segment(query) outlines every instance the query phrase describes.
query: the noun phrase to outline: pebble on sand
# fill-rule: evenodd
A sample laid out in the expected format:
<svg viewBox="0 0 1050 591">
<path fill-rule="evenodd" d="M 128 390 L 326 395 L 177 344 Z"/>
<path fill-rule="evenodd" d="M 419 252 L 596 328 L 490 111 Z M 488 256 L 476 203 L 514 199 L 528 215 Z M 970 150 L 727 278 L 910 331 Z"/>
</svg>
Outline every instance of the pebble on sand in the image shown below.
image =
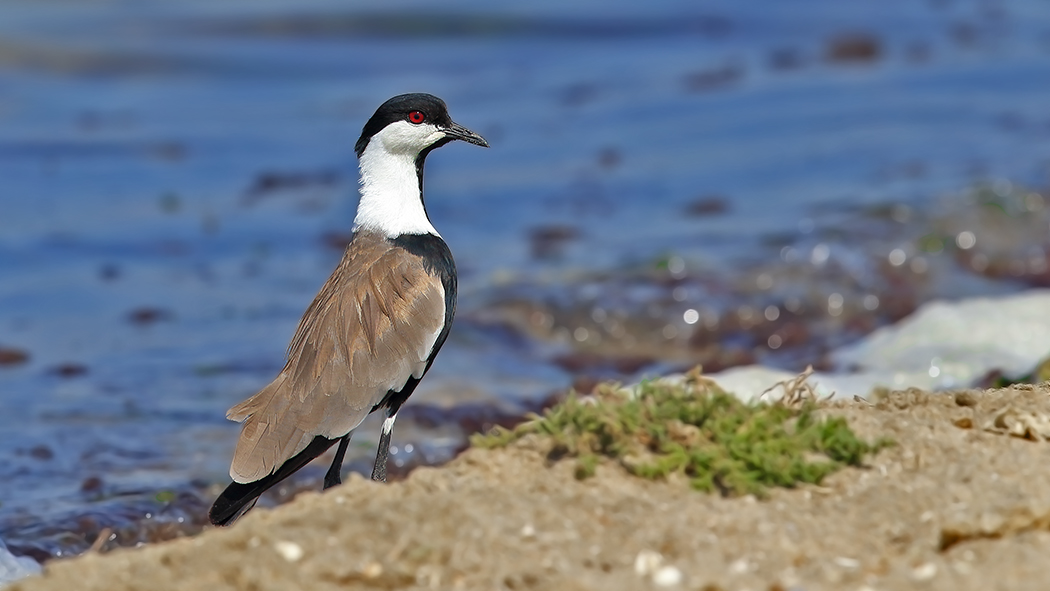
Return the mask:
<svg viewBox="0 0 1050 591">
<path fill-rule="evenodd" d="M 304 553 L 303 549 L 297 543 L 286 541 L 277 541 L 274 545 L 276 551 L 288 562 L 297 562 L 303 557 Z"/>
</svg>

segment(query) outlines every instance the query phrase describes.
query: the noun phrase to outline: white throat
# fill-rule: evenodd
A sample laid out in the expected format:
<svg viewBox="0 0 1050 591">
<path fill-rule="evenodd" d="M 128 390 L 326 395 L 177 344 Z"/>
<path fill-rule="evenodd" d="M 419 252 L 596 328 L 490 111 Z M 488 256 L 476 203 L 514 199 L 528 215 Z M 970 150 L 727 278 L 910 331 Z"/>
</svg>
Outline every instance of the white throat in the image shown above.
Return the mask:
<svg viewBox="0 0 1050 591">
<path fill-rule="evenodd" d="M 427 146 L 442 138 L 444 134 L 429 126 L 411 126 L 407 123 L 393 123 L 372 137 L 360 158 L 360 173 L 361 195 L 354 223 L 354 231 L 362 229 L 374 231 L 391 238 L 406 234 L 439 234 L 428 219 L 423 203 L 415 163 L 422 146 Z"/>
</svg>

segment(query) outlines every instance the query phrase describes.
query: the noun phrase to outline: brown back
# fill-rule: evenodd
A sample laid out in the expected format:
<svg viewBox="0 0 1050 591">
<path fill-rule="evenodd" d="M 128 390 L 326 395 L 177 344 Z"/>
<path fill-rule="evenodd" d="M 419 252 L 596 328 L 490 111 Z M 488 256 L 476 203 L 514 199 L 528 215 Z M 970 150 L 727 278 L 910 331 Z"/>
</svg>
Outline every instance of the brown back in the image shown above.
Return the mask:
<svg viewBox="0 0 1050 591">
<path fill-rule="evenodd" d="M 281 464 L 304 449 L 315 436 L 338 438 L 356 427 L 390 390 L 398 391 L 410 377 L 422 377 L 429 354 L 444 324 L 445 296 L 440 279 L 426 272 L 423 259 L 394 245 L 382 235 L 359 231 L 348 246 L 340 263 L 306 311 L 289 347 L 287 364 L 277 378 L 258 393 L 227 411 L 227 419 L 245 421 L 229 473 L 235 482 L 247 483 L 271 474 Z"/>
</svg>

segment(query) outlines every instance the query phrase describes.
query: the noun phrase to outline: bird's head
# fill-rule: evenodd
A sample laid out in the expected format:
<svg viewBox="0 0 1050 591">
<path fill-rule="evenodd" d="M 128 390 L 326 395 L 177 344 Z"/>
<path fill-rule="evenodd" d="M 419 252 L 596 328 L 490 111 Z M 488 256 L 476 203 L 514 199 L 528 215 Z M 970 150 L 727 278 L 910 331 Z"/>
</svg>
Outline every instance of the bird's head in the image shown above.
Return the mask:
<svg viewBox="0 0 1050 591">
<path fill-rule="evenodd" d="M 461 140 L 488 148 L 488 143 L 484 138 L 451 120 L 444 101 L 432 95 L 423 93 L 397 95 L 383 103 L 365 125 L 354 150 L 360 158 L 370 146 L 376 144 L 389 154 L 413 157 L 424 156 L 431 150 L 455 140 Z"/>
</svg>

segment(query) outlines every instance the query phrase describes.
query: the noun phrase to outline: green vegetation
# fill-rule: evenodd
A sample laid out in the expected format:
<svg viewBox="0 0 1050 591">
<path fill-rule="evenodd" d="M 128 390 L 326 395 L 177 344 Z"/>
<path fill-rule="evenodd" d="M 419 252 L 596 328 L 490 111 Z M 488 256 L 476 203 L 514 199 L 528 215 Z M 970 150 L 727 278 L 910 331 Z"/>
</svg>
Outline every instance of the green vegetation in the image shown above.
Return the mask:
<svg viewBox="0 0 1050 591">
<path fill-rule="evenodd" d="M 997 388 L 1007 387 L 1016 384 L 1039 384 L 1045 382 L 1050 381 L 1050 356 L 1038 364 L 1032 373 L 1013 379 L 1000 375 L 994 375 L 980 386 L 988 385 L 986 387 Z"/>
<path fill-rule="evenodd" d="M 488 434 L 472 437 L 474 447 L 499 447 L 532 433 L 553 441 L 552 457 L 575 456 L 577 478 L 592 476 L 602 457 L 615 459 L 632 474 L 654 480 L 677 472 L 685 475 L 696 489 L 731 495 L 753 494 L 761 497 L 770 486 L 791 487 L 799 483 L 816 483 L 844 465 L 859 465 L 865 455 L 891 444 L 885 439 L 870 444 L 859 439 L 842 417 L 820 418 L 816 402 L 790 392 L 785 402 L 747 404 L 724 392 L 695 369 L 681 385 L 658 382 L 643 383 L 633 393 L 611 384 L 600 385 L 590 397 L 571 394 L 567 400 L 511 430 L 498 428 Z"/>
</svg>

